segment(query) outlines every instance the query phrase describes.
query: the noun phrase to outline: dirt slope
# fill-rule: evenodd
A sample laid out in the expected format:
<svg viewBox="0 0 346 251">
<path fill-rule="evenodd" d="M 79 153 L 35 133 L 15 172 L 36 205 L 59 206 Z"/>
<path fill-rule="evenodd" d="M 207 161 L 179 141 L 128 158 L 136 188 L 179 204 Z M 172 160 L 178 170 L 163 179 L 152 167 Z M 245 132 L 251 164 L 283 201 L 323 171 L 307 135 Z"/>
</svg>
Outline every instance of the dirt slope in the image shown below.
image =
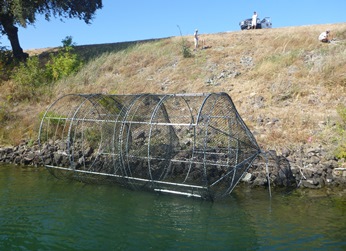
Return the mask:
<svg viewBox="0 0 346 251">
<path fill-rule="evenodd" d="M 193 51 L 193 36 L 176 37 L 154 40 L 109 44 L 76 46 L 76 51 L 89 61 L 77 75 L 56 83 L 51 93 L 51 97 L 34 104 L 30 104 L 31 113 L 38 113 L 44 110 L 48 104 L 63 94 L 72 93 L 110 93 L 115 94 L 138 93 L 185 93 L 208 92 L 226 92 L 230 95 L 243 119 L 255 136 L 260 145 L 265 149 L 274 149 L 280 152 L 283 148 L 295 148 L 302 144 L 327 144 L 331 149 L 338 144 L 338 136 L 335 126 L 341 121 L 335 109 L 341 104 L 346 105 L 346 23 L 333 24 L 228 32 L 213 34 L 200 34 L 200 42 L 206 48 Z M 27 123 L 32 136 L 37 128 L 37 120 L 26 118 L 25 111 L 28 105 L 23 103 L 14 106 L 14 112 Z M 319 34 L 326 29 L 330 29 L 336 40 L 329 44 L 322 44 L 317 39 Z M 55 48 L 26 51 L 31 55 L 47 55 L 47 51 L 54 51 Z M 182 52 L 182 42 L 189 46 L 192 57 L 184 58 Z M 24 128 L 21 135 L 27 136 Z"/>
</svg>

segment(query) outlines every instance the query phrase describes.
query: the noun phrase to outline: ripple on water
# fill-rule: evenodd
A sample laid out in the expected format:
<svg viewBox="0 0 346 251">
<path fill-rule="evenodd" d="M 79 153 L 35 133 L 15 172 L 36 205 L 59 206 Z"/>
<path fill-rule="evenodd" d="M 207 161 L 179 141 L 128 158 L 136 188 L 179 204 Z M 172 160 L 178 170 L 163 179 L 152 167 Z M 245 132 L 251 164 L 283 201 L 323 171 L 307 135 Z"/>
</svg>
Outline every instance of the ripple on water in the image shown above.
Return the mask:
<svg viewBox="0 0 346 251">
<path fill-rule="evenodd" d="M 209 250 L 224 250 L 229 248 L 245 250 L 306 249 L 326 249 L 341 250 L 346 248 L 345 236 L 346 222 L 344 220 L 346 207 L 344 197 L 322 196 L 308 197 L 297 194 L 285 195 L 273 192 L 273 197 L 270 201 L 267 190 L 253 190 L 249 192 L 238 190 L 226 200 L 215 203 L 195 199 L 128 190 L 115 186 L 86 185 L 78 182 L 68 182 L 55 179 L 43 169 L 23 169 L 16 167 L 0 167 L 0 250 L 112 250 L 116 249 L 145 250 L 149 249 L 162 250 L 190 249 Z"/>
</svg>

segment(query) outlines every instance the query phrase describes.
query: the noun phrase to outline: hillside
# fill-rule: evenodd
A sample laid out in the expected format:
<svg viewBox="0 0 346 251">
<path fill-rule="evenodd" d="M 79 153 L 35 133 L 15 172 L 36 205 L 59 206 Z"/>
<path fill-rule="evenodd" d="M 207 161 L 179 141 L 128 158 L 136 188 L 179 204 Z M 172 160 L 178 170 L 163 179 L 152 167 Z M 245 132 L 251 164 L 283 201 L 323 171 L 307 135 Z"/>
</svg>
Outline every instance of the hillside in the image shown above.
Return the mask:
<svg viewBox="0 0 346 251">
<path fill-rule="evenodd" d="M 341 119 L 337 112 L 337 108 L 346 104 L 346 23 L 332 24 L 217 33 L 217 34 L 200 34 L 200 40 L 204 42 L 205 49 L 193 50 L 193 36 L 180 36 L 154 40 L 109 44 L 76 46 L 76 52 L 88 61 L 79 73 L 54 83 L 51 87 L 49 96 L 41 97 L 37 101 L 14 102 L 9 98 L 16 91 L 11 81 L 3 82 L 0 102 L 6 109 L 7 116 L 12 118 L 4 122 L 0 134 L 0 145 L 19 143 L 23 139 L 35 139 L 39 125 L 39 114 L 43 112 L 49 104 L 62 95 L 70 93 L 108 93 L 112 94 L 155 93 L 175 93 L 226 92 L 231 96 L 241 116 L 264 150 L 275 150 L 279 152 L 292 148 L 297 149 L 303 144 L 322 144 L 332 152 L 343 140 L 338 127 Z M 318 34 L 329 28 L 336 41 L 329 44 L 322 44 L 317 40 Z M 31 55 L 38 55 L 42 58 L 55 48 L 26 51 Z M 193 57 L 185 58 L 182 53 L 182 44 L 184 40 L 189 46 Z"/>
</svg>

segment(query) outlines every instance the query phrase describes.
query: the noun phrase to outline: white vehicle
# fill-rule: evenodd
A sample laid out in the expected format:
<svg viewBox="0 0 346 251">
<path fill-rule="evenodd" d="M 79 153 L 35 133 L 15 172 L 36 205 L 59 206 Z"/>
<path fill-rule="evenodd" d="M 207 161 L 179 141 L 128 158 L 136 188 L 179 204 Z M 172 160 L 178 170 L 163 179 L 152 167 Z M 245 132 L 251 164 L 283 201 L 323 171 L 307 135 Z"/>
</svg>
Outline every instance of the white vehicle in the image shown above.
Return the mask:
<svg viewBox="0 0 346 251">
<path fill-rule="evenodd" d="M 272 28 L 272 25 L 270 17 L 266 17 L 261 20 L 258 18 L 257 17 L 257 22 L 256 29 L 259 29 Z M 251 29 L 252 24 L 252 20 L 251 18 L 243 20 L 239 23 L 241 30 L 250 29 Z"/>
</svg>

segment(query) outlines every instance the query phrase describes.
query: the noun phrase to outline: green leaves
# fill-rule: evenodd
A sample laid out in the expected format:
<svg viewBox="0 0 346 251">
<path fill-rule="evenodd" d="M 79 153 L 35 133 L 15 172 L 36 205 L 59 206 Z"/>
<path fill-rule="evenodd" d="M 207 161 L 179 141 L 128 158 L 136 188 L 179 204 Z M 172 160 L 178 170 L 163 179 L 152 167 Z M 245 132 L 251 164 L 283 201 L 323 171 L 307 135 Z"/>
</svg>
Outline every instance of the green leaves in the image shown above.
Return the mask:
<svg viewBox="0 0 346 251">
<path fill-rule="evenodd" d="M 40 67 L 39 62 L 39 60 L 37 56 L 35 56 L 28 59 L 26 63 L 22 62 L 19 65 L 19 66 L 13 75 L 12 79 L 19 85 L 26 86 L 30 86 L 34 88 L 39 86 L 43 84 L 42 83 L 46 82 L 45 72 L 44 68 Z"/>
<path fill-rule="evenodd" d="M 57 54 L 51 54 L 48 62 L 44 66 L 37 56 L 30 57 L 27 61 L 19 64 L 12 77 L 15 86 L 14 91 L 12 94 L 12 99 L 16 100 L 20 100 L 37 98 L 41 95 L 45 95 L 45 87 L 49 87 L 54 82 L 77 72 L 83 64 L 76 53 L 74 53 L 74 48 L 70 45 L 74 44 L 71 37 L 67 37 L 63 42 L 64 46 L 59 50 Z"/>
<path fill-rule="evenodd" d="M 20 46 L 18 35 L 18 30 L 17 26 L 19 25 L 25 28 L 29 24 L 34 24 L 36 21 L 36 14 L 40 14 L 45 16 L 46 20 L 49 20 L 51 16 L 65 18 L 77 18 L 85 21 L 85 23 L 89 24 L 93 18 L 96 10 L 102 8 L 102 0 L 81 0 L 75 1 L 57 0 L 53 1 L 45 0 L 26 1 L 22 0 L 0 0 L 0 36 L 6 34 L 11 43 L 14 57 L 20 60 L 25 60 L 27 57 Z"/>
<path fill-rule="evenodd" d="M 51 56 L 50 60 L 46 66 L 47 71 L 47 75 L 51 80 L 55 81 L 76 72 L 81 68 L 82 64 L 83 63 L 79 60 L 78 55 L 73 53 L 73 47 L 69 46 L 65 46 L 58 54 L 59 55 L 51 55 Z"/>
</svg>

